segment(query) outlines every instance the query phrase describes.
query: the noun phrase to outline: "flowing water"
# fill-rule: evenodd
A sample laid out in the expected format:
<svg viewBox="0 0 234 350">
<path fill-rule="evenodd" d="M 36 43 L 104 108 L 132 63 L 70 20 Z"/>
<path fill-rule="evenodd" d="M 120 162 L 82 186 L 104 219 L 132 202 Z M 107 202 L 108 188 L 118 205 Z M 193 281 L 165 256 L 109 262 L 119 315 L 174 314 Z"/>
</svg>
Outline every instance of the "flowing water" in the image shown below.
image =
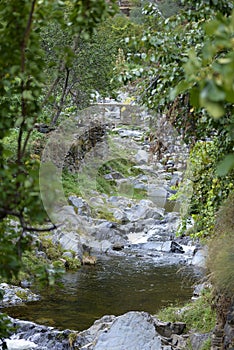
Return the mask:
<svg viewBox="0 0 234 350">
<path fill-rule="evenodd" d="M 162 307 L 168 305 L 186 301 L 192 296 L 192 285 L 196 278 L 191 269 L 184 267 L 172 265 L 157 266 L 151 262 L 146 262 L 138 258 L 128 257 L 118 257 L 106 258 L 102 257 L 99 261 L 96 266 L 84 266 L 78 271 L 74 273 L 67 273 L 62 277 L 62 286 L 57 286 L 53 289 L 49 288 L 41 293 L 42 297 L 41 301 L 32 303 L 28 303 L 22 306 L 8 308 L 4 310 L 11 316 L 52 326 L 62 329 L 84 330 L 91 326 L 94 321 L 107 314 L 119 315 L 131 310 L 147 311 L 154 315 Z"/>
</svg>

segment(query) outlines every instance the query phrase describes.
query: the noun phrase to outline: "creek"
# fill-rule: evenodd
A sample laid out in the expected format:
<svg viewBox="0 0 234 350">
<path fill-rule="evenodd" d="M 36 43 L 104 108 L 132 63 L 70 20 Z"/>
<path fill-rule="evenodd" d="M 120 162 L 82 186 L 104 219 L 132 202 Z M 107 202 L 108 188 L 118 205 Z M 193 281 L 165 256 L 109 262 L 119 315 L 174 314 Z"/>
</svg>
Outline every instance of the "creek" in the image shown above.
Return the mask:
<svg viewBox="0 0 234 350">
<path fill-rule="evenodd" d="M 96 266 L 84 266 L 76 272 L 72 273 L 66 273 L 61 280 L 61 285 L 46 289 L 41 292 L 42 297 L 41 301 L 28 303 L 20 306 L 3 309 L 11 316 L 21 319 L 25 319 L 42 324 L 53 326 L 59 329 L 63 329 L 67 328 L 81 331 L 91 326 L 95 320 L 107 314 L 119 315 L 131 310 L 146 311 L 152 314 L 156 314 L 161 307 L 168 305 L 183 302 L 190 299 L 192 295 L 192 285 L 197 278 L 196 274 L 192 268 L 188 266 L 172 265 L 158 265 L 151 261 L 145 261 L 139 258 L 118 256 L 114 257 L 100 256 Z"/>
</svg>

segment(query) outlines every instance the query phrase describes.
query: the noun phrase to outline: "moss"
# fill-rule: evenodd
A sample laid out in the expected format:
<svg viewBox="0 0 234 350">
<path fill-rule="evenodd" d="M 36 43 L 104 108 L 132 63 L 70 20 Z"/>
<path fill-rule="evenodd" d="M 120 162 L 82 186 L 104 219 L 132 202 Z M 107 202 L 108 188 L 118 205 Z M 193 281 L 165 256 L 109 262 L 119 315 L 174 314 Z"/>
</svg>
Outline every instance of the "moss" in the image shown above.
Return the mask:
<svg viewBox="0 0 234 350">
<path fill-rule="evenodd" d="M 56 260 L 60 258 L 63 252 L 63 250 L 60 244 L 54 244 L 51 238 L 48 238 L 48 234 L 45 235 L 41 234 L 39 240 L 40 238 L 40 250 L 44 251 L 48 259 L 54 261 L 52 260 Z"/>
<path fill-rule="evenodd" d="M 76 270 L 81 267 L 81 261 L 79 259 L 75 258 L 72 258 L 67 257 L 63 258 L 66 260 L 65 266 L 67 270 Z"/>
<path fill-rule="evenodd" d="M 99 210 L 97 214 L 97 218 L 100 219 L 106 220 L 108 221 L 115 222 L 117 221 L 113 215 L 113 214 L 107 211 L 103 211 Z"/>
<path fill-rule="evenodd" d="M 75 195 L 79 197 L 81 196 L 81 192 L 80 189 L 78 182 L 78 175 L 76 174 L 71 173 L 67 171 L 64 171 L 62 175 L 62 180 L 64 192 L 66 196 L 73 195 Z"/>
<path fill-rule="evenodd" d="M 73 347 L 73 345 L 77 338 L 78 334 L 78 332 L 71 332 L 68 336 L 69 344 L 72 349 Z"/>
<path fill-rule="evenodd" d="M 53 266 L 56 268 L 64 268 L 64 262 L 60 260 L 57 260 L 53 262 Z"/>
<path fill-rule="evenodd" d="M 202 347 L 201 350 L 210 350 L 211 348 L 211 338 L 208 339 L 204 342 Z"/>
<path fill-rule="evenodd" d="M 16 296 L 23 300 L 27 300 L 28 299 L 28 295 L 27 292 L 26 292 L 23 290 L 17 290 L 16 292 Z"/>
<path fill-rule="evenodd" d="M 134 189 L 133 195 L 132 198 L 138 200 L 139 200 L 143 199 L 148 198 L 148 192 L 146 190 L 142 189 Z"/>
</svg>

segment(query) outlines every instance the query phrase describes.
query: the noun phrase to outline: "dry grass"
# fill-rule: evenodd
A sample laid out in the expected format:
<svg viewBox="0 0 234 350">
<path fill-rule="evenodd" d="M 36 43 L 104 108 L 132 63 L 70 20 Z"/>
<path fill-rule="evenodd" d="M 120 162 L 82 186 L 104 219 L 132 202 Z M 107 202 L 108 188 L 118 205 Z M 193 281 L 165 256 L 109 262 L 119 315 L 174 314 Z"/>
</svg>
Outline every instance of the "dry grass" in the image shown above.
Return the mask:
<svg viewBox="0 0 234 350">
<path fill-rule="evenodd" d="M 207 263 L 207 265 L 211 273 L 212 282 L 217 289 L 221 292 L 231 297 L 234 297 L 234 192 L 229 197 L 226 202 L 220 210 L 217 215 L 215 231 L 215 235 L 209 244 L 209 257 Z"/>
</svg>

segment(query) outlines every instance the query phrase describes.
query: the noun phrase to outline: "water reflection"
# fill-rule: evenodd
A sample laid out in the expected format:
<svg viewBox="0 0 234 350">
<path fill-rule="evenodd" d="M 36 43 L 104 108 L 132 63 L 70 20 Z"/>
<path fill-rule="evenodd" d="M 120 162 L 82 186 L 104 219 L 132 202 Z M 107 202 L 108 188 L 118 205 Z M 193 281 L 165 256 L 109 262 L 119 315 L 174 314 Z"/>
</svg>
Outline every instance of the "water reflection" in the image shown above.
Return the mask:
<svg viewBox="0 0 234 350">
<path fill-rule="evenodd" d="M 191 297 L 192 291 L 191 285 L 194 280 L 193 278 L 186 278 L 185 273 L 195 278 L 189 268 L 185 268 L 178 273 L 179 266 L 156 266 L 152 263 L 148 262 L 146 263 L 136 258 L 131 258 L 115 257 L 110 259 L 104 258 L 95 267 L 83 266 L 77 273 L 67 273 L 62 279 L 63 287 L 58 286 L 53 289 L 48 289 L 42 293 L 42 301 L 8 309 L 5 311 L 12 316 L 55 326 L 61 329 L 68 328 L 78 330 L 82 330 L 87 328 L 97 319 L 106 314 L 111 314 L 118 315 L 131 310 L 143 310 L 154 314 L 163 306 L 173 303 L 187 300 Z"/>
</svg>

